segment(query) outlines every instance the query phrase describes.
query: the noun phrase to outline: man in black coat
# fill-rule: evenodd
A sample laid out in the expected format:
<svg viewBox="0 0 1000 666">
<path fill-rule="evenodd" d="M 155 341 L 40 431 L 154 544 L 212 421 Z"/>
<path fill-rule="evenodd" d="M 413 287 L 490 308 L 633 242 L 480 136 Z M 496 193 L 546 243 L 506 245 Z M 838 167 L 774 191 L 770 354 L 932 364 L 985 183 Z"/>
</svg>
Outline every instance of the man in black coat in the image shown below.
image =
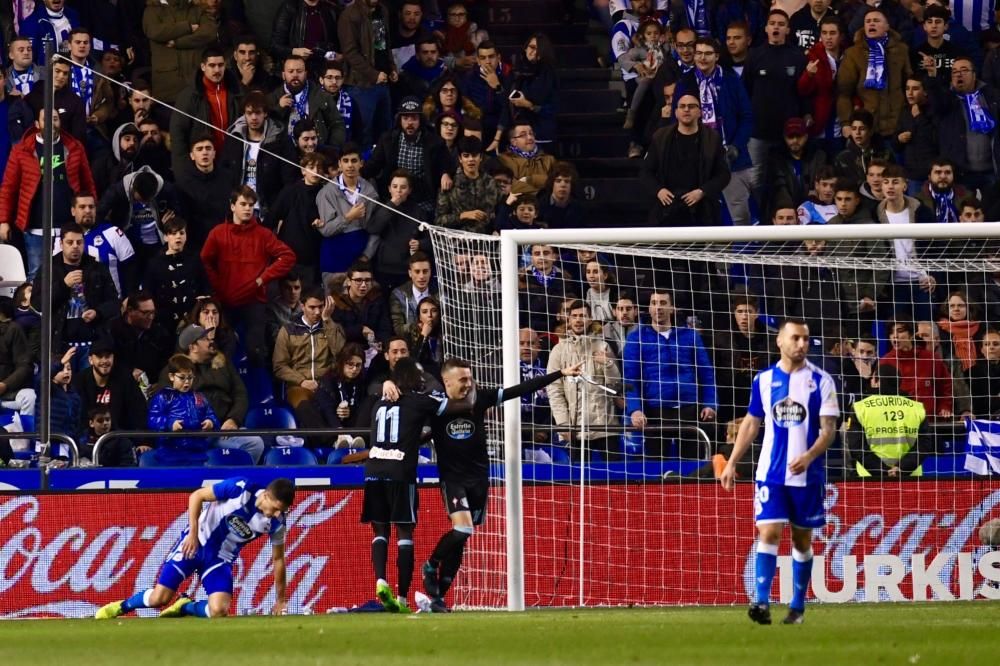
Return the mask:
<svg viewBox="0 0 1000 666">
<path fill-rule="evenodd" d="M 64 225 L 61 231 L 61 251 L 52 258 L 52 347 L 56 354 L 60 354 L 70 346 L 88 345 L 106 331 L 108 324 L 119 313 L 118 294 L 108 267 L 85 253 L 84 231 L 76 222 Z M 42 289 L 34 289 L 32 295 L 32 306 L 41 312 Z"/>
<path fill-rule="evenodd" d="M 90 366 L 74 376 L 73 383 L 82 400 L 81 429 L 85 431 L 88 426 L 88 412 L 93 408 L 107 409 L 111 416 L 111 429 L 116 430 L 147 430 L 147 402 L 134 377 L 115 364 L 115 347 L 111 339 L 105 337 L 94 342 L 89 351 Z M 116 437 L 101 445 L 100 464 L 104 466 L 130 466 L 136 464 L 137 455 L 130 440 Z M 80 452 L 82 457 L 91 457 L 94 442 L 88 442 L 89 446 Z"/>
<path fill-rule="evenodd" d="M 677 124 L 663 128 L 655 133 L 641 169 L 640 178 L 645 190 L 655 199 L 651 206 L 648 222 L 649 226 L 711 226 L 720 224 L 720 195 L 731 178 L 721 138 L 718 133 L 700 123 L 700 101 L 695 94 L 683 94 L 678 101 L 676 109 Z"/>
<path fill-rule="evenodd" d="M 231 191 L 237 185 L 238 175 L 217 161 L 217 154 L 213 143 L 206 134 L 194 141 L 187 163 L 181 166 L 176 175 L 176 187 L 181 208 L 185 213 L 189 223 L 187 228 L 188 246 L 198 251 L 212 228 L 223 222 L 230 213 L 228 199 L 223 193 Z"/>
<path fill-rule="evenodd" d="M 409 199 L 419 205 L 424 213 L 429 216 L 433 214 L 439 188 L 450 188 L 452 181 L 450 174 L 454 169 L 453 161 L 443 140 L 432 130 L 423 126 L 420 101 L 412 96 L 403 99 L 397 111 L 396 127 L 384 133 L 378 141 L 371 157 L 362 170 L 362 177 L 376 181 L 380 193 L 386 194 L 391 175 L 398 169 L 405 169 L 413 175 L 413 191 Z"/>
</svg>

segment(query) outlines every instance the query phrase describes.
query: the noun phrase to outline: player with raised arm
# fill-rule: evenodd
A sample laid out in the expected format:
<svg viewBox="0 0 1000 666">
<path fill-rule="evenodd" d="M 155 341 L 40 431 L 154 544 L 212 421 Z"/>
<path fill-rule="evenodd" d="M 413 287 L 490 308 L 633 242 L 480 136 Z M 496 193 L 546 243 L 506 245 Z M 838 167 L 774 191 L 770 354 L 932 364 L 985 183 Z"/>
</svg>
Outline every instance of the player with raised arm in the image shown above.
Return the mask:
<svg viewBox="0 0 1000 666">
<path fill-rule="evenodd" d="M 233 590 L 233 565 L 244 545 L 263 535 L 268 535 L 271 543 L 276 595 L 273 614 L 282 614 L 286 604 L 286 571 L 284 554 L 285 518 L 294 501 L 295 487 L 290 479 L 279 478 L 262 488 L 241 477 L 233 477 L 191 492 L 188 502 L 188 524 L 163 565 L 155 587 L 135 594 L 127 599 L 110 603 L 98 609 L 95 619 L 111 619 L 140 608 L 160 608 L 170 603 L 183 582 L 196 572 L 200 574 L 200 581 L 208 596 L 207 601 L 195 602 L 184 594 L 161 612 L 160 617 L 196 616 L 205 618 L 224 617 L 229 614 Z"/>
<path fill-rule="evenodd" d="M 801 624 L 804 618 L 805 600 L 812 573 L 812 531 L 825 525 L 825 452 L 834 439 L 839 412 L 836 387 L 830 375 L 806 359 L 809 343 L 809 328 L 803 320 L 789 319 L 782 322 L 776 341 L 782 357 L 777 363 L 759 373 L 753 380 L 747 416 L 742 420 L 732 454 L 720 478 L 723 488 L 730 491 L 734 486 L 736 466 L 753 442 L 763 420 L 765 431 L 756 473 L 755 520 L 759 537 L 755 564 L 756 596 L 748 611 L 749 618 L 760 624 L 771 624 L 770 592 L 776 568 L 778 548 L 785 523 L 792 523 L 793 597 L 784 624 Z"/>
<path fill-rule="evenodd" d="M 441 374 L 447 397 L 453 400 L 471 400 L 471 410 L 434 416 L 432 420 L 433 439 L 437 453 L 441 492 L 453 527 L 442 536 L 429 559 L 422 568 L 425 591 L 432 600 L 430 609 L 434 612 L 449 612 L 443 600 L 460 568 L 466 542 L 474 532 L 474 527 L 485 521 L 489 487 L 489 461 L 484 420 L 486 411 L 506 401 L 530 394 L 565 376 L 580 376 L 583 363 L 579 363 L 510 387 L 474 390 L 471 366 L 467 361 L 450 357 L 443 365 Z"/>
<path fill-rule="evenodd" d="M 372 415 L 371 446 L 364 470 L 365 482 L 361 521 L 371 524 L 374 534 L 371 546 L 373 567 L 376 579 L 376 596 L 389 612 L 410 612 L 407 600 L 414 569 L 413 532 L 417 521 L 418 502 L 417 483 L 417 464 L 423 426 L 431 416 L 454 411 L 468 411 L 472 403 L 467 401 L 452 401 L 440 394 L 425 394 L 424 374 L 414 359 L 407 357 L 398 359 L 392 371 L 392 398 L 385 397 L 374 405 Z M 398 596 L 394 595 L 386 579 L 389 535 L 392 524 L 396 527 L 397 547 L 397 578 Z"/>
</svg>

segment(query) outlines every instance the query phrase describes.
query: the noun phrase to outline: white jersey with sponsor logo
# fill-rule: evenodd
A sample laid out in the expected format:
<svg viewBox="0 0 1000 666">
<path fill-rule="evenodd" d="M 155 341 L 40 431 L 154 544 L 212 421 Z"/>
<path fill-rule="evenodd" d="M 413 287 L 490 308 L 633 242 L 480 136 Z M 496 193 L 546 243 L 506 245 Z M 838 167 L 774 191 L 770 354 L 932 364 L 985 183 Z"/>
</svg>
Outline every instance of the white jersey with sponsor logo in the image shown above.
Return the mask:
<svg viewBox="0 0 1000 666">
<path fill-rule="evenodd" d="M 793 474 L 787 464 L 807 451 L 817 439 L 820 431 L 820 416 L 839 417 L 839 408 L 836 387 L 830 375 L 809 361 L 789 375 L 776 364 L 760 372 L 753 380 L 750 404 L 748 410 L 750 415 L 764 420 L 765 431 L 755 478 L 761 482 L 791 486 L 802 486 L 825 483 L 825 457 L 814 460 L 803 473 Z"/>
<path fill-rule="evenodd" d="M 217 501 L 206 503 L 199 519 L 198 534 L 203 554 L 229 562 L 234 562 L 243 546 L 261 535 L 268 535 L 272 545 L 284 545 L 286 527 L 283 519 L 269 518 L 257 509 L 255 503 L 257 498 L 265 489 L 251 484 L 243 477 L 233 477 L 214 484 L 212 488 Z"/>
</svg>

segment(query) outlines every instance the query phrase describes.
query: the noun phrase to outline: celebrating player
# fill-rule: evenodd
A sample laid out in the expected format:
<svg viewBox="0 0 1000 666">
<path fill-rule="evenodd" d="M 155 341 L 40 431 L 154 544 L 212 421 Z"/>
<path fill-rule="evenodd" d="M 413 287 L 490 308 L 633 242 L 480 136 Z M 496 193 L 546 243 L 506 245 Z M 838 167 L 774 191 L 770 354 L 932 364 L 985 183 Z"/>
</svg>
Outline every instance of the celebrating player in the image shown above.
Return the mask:
<svg viewBox="0 0 1000 666">
<path fill-rule="evenodd" d="M 374 534 L 371 546 L 373 567 L 376 578 L 376 596 L 389 612 L 410 612 L 407 599 L 414 569 L 413 532 L 417 521 L 418 499 L 416 480 L 418 453 L 424 424 L 431 415 L 457 411 L 469 411 L 472 402 L 450 401 L 442 395 L 424 394 L 425 382 L 422 370 L 413 358 L 405 357 L 398 360 L 392 371 L 391 398 L 384 398 L 374 405 L 372 420 L 371 445 L 366 463 L 363 507 L 361 521 L 371 524 Z M 386 578 L 390 525 L 395 525 L 397 541 L 397 575 L 398 597 L 394 596 Z"/>
<path fill-rule="evenodd" d="M 474 526 L 482 524 L 485 519 L 489 486 L 489 464 L 484 417 L 487 410 L 504 402 L 534 392 L 564 376 L 579 376 L 583 364 L 579 363 L 549 374 L 531 379 L 511 387 L 472 391 L 474 386 L 470 363 L 451 357 L 442 366 L 442 377 L 447 397 L 453 400 L 462 400 L 472 395 L 472 413 L 436 415 L 432 419 L 433 439 L 437 453 L 442 495 L 453 527 L 442 536 L 431 556 L 422 569 L 425 590 L 432 600 L 431 611 L 448 612 L 443 599 L 459 570 L 466 542 L 474 533 Z"/>
<path fill-rule="evenodd" d="M 106 604 L 96 612 L 95 619 L 111 619 L 139 608 L 161 608 L 170 602 L 185 579 L 198 572 L 209 600 L 196 602 L 184 595 L 160 613 L 160 617 L 176 617 L 190 615 L 206 618 L 229 615 L 233 590 L 233 565 L 243 545 L 266 533 L 271 541 L 276 597 L 273 614 L 282 614 L 286 603 L 286 586 L 284 550 L 285 526 L 284 518 L 294 501 L 295 489 L 292 481 L 282 478 L 274 480 L 265 489 L 252 485 L 244 478 L 234 477 L 197 490 L 190 494 L 188 502 L 189 524 L 164 563 L 155 587 L 135 594 L 127 599 Z"/>
<path fill-rule="evenodd" d="M 779 362 L 760 373 L 753 379 L 749 409 L 740 427 L 732 454 L 720 478 L 723 488 L 730 491 L 734 485 L 736 466 L 755 438 L 763 419 L 766 431 L 756 471 L 755 518 L 759 536 L 756 558 L 756 598 L 748 610 L 749 618 L 760 624 L 771 624 L 770 592 L 776 567 L 779 543 L 785 523 L 792 523 L 793 597 L 784 624 L 801 624 L 804 616 L 805 599 L 812 572 L 812 530 L 825 524 L 824 502 L 825 490 L 825 452 L 834 439 L 839 410 L 835 385 L 830 375 L 806 359 L 809 342 L 809 328 L 803 320 L 788 319 L 780 325 L 777 342 L 781 355 Z"/>
</svg>

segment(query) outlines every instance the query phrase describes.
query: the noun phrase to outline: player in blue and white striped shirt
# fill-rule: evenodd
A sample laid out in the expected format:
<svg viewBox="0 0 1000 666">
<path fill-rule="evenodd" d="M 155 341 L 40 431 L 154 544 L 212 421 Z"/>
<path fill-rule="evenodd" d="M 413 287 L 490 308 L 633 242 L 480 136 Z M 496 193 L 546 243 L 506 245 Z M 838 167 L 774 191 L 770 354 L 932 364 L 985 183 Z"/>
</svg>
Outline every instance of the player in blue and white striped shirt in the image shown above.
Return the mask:
<svg viewBox="0 0 1000 666">
<path fill-rule="evenodd" d="M 188 508 L 189 523 L 163 565 L 155 587 L 135 594 L 127 599 L 107 604 L 97 611 L 95 619 L 111 619 L 139 608 L 160 608 L 170 603 L 183 582 L 197 571 L 208 597 L 207 601 L 196 602 L 183 595 L 161 613 L 159 617 L 177 617 L 187 615 L 209 618 L 228 616 L 233 594 L 233 565 L 244 545 L 265 534 L 269 536 L 271 542 L 276 598 L 273 614 L 282 614 L 286 601 L 284 542 L 286 527 L 284 518 L 294 501 L 295 485 L 288 479 L 276 479 L 265 488 L 256 487 L 241 477 L 234 477 L 194 491 L 189 497 Z"/>
<path fill-rule="evenodd" d="M 805 600 L 812 572 L 812 530 L 825 525 L 825 452 L 834 439 L 839 412 L 836 387 L 830 375 L 806 359 L 809 343 L 809 330 L 805 321 L 790 319 L 781 323 L 777 340 L 782 359 L 754 377 L 748 411 L 740 426 L 732 454 L 720 478 L 723 488 L 732 490 L 735 478 L 735 467 L 755 439 L 762 421 L 766 427 L 756 473 L 755 520 L 759 536 L 756 559 L 756 598 L 749 610 L 750 619 L 761 624 L 770 624 L 770 592 L 776 568 L 778 548 L 785 523 L 792 523 L 793 597 L 784 624 L 800 624 L 803 620 Z"/>
</svg>

